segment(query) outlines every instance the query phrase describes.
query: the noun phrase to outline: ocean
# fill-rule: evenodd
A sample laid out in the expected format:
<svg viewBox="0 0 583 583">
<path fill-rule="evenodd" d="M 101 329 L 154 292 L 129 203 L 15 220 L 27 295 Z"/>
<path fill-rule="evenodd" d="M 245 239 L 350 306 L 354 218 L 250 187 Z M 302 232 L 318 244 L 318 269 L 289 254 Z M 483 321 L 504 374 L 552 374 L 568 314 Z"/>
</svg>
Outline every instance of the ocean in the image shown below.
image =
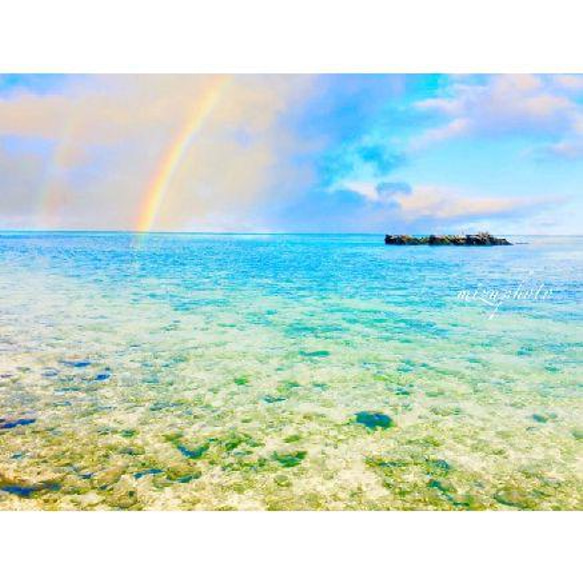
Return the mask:
<svg viewBox="0 0 583 583">
<path fill-rule="evenodd" d="M 0 234 L 0 509 L 386 510 L 583 509 L 582 455 L 583 237 L 507 237 L 521 246 L 483 248 L 385 247 L 382 235 L 256 235 L 6 232 Z"/>
</svg>

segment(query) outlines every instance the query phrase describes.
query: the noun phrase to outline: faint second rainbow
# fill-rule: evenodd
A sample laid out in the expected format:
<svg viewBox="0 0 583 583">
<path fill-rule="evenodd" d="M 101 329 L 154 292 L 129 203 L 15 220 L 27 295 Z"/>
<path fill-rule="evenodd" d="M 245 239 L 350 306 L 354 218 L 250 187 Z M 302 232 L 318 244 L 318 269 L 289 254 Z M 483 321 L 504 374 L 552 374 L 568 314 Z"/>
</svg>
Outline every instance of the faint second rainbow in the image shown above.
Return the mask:
<svg viewBox="0 0 583 583">
<path fill-rule="evenodd" d="M 39 198 L 37 216 L 37 221 L 39 228 L 55 228 L 58 224 L 60 207 L 62 203 L 62 183 L 63 173 L 70 164 L 70 157 L 74 149 L 74 136 L 78 120 L 77 110 L 73 109 L 64 119 L 60 133 L 57 137 L 50 156 L 47 160 L 44 177 L 39 189 Z"/>
<path fill-rule="evenodd" d="M 212 78 L 200 97 L 196 102 L 186 121 L 174 138 L 164 155 L 143 200 L 135 230 L 141 233 L 150 231 L 156 219 L 175 172 L 179 166 L 192 138 L 201 127 L 212 111 L 219 99 L 228 79 L 225 75 Z"/>
</svg>

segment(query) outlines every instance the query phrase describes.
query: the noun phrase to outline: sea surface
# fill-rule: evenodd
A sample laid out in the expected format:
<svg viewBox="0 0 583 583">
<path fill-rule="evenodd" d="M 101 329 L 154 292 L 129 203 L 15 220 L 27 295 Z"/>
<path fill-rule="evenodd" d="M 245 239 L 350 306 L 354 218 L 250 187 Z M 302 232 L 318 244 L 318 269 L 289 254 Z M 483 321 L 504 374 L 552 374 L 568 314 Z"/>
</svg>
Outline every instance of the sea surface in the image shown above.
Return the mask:
<svg viewBox="0 0 583 583">
<path fill-rule="evenodd" d="M 582 509 L 583 238 L 509 237 L 522 245 L 486 248 L 387 247 L 379 235 L 239 235 L 3 232 L 0 236 L 0 509 L 241 509 L 300 510 L 425 509 L 448 510 Z"/>
</svg>

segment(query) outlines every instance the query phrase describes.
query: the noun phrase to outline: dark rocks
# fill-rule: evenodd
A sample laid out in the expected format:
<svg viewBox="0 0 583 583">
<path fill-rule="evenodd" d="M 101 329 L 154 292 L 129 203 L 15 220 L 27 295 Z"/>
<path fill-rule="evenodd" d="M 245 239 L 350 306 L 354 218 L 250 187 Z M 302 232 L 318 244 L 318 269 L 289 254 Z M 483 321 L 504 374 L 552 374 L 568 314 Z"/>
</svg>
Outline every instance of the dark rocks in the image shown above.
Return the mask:
<svg viewBox="0 0 583 583">
<path fill-rule="evenodd" d="M 94 474 L 92 477 L 94 484 L 102 489 L 106 489 L 115 484 L 124 476 L 127 470 L 127 463 L 121 463 L 104 469 Z"/>
<path fill-rule="evenodd" d="M 7 420 L 5 419 L 1 420 L 0 426 L 0 430 L 7 429 L 11 429 L 20 426 L 24 426 L 32 424 L 36 422 L 36 419 L 32 418 L 23 418 L 19 419 Z"/>
<path fill-rule="evenodd" d="M 63 386 L 65 387 L 61 387 L 56 390 L 55 391 L 56 394 L 62 394 L 82 391 L 82 387 L 76 386 Z"/>
<path fill-rule="evenodd" d="M 280 402 L 287 400 L 287 397 L 279 396 L 267 395 L 263 397 L 263 401 L 269 404 Z"/>
<path fill-rule="evenodd" d="M 191 459 L 198 459 L 202 457 L 206 452 L 209 448 L 209 446 L 205 444 L 198 447 L 193 448 L 189 448 L 180 442 L 176 442 L 175 445 L 178 451 L 185 457 Z"/>
<path fill-rule="evenodd" d="M 440 459 L 436 459 L 438 460 L 428 460 L 428 464 L 435 470 L 439 471 L 448 472 L 451 470 L 451 466 L 447 461 Z"/>
<path fill-rule="evenodd" d="M 500 504 L 520 509 L 534 509 L 536 506 L 533 500 L 525 493 L 516 488 L 507 485 L 496 492 L 493 497 Z"/>
<path fill-rule="evenodd" d="M 135 473 L 134 476 L 137 480 L 148 475 L 156 475 L 161 474 L 164 472 L 162 470 L 155 468 L 151 468 L 153 469 L 148 469 L 140 471 Z"/>
<path fill-rule="evenodd" d="M 262 444 L 250 435 L 243 433 L 231 432 L 222 440 L 222 444 L 227 452 L 232 452 L 240 448 L 253 448 L 258 447 Z"/>
<path fill-rule="evenodd" d="M 87 360 L 63 360 L 62 363 L 63 364 L 70 367 L 77 368 L 85 368 L 90 366 L 91 365 L 91 361 Z"/>
<path fill-rule="evenodd" d="M 105 371 L 100 373 L 99 373 L 96 375 L 94 380 L 96 381 L 100 381 L 100 382 L 108 380 L 111 376 L 111 372 L 109 371 Z"/>
<path fill-rule="evenodd" d="M 194 480 L 198 479 L 202 476 L 202 472 L 193 472 L 193 473 L 181 476 L 175 479 L 174 481 L 180 483 L 188 483 Z"/>
<path fill-rule="evenodd" d="M 297 466 L 302 462 L 306 455 L 306 451 L 299 451 L 292 453 L 274 453 L 272 458 L 284 467 L 288 468 Z"/>
<path fill-rule="evenodd" d="M 486 232 L 482 232 L 474 235 L 433 235 L 417 237 L 406 235 L 385 235 L 385 244 L 390 245 L 419 245 L 442 246 L 489 246 L 512 245 L 506 238 L 497 238 Z"/>
<path fill-rule="evenodd" d="M 356 422 L 365 426 L 370 429 L 376 430 L 377 428 L 386 429 L 393 425 L 393 420 L 389 416 L 382 413 L 365 411 L 360 412 L 356 413 Z"/>
<path fill-rule="evenodd" d="M 133 429 L 125 429 L 120 432 L 120 435 L 125 438 L 131 438 L 137 435 L 137 430 Z"/>
<path fill-rule="evenodd" d="M 308 351 L 300 350 L 299 354 L 302 356 L 307 357 L 317 358 L 328 357 L 330 354 L 330 352 L 326 350 L 322 350 Z"/>
<path fill-rule="evenodd" d="M 29 498 L 35 494 L 45 492 L 54 492 L 59 490 L 61 485 L 53 481 L 43 481 L 35 483 L 25 483 L 10 479 L 0 474 L 0 491 L 18 496 L 22 498 Z"/>
</svg>

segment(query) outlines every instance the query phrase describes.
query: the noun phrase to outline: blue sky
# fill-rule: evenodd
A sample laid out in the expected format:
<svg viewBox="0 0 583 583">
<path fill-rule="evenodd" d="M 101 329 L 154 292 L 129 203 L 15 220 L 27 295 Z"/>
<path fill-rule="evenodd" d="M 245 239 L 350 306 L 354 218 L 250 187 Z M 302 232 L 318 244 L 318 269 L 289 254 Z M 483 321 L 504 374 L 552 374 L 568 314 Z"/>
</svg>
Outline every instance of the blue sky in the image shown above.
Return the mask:
<svg viewBox="0 0 583 583">
<path fill-rule="evenodd" d="M 466 232 L 485 228 L 497 233 L 581 233 L 583 210 L 583 75 L 491 75 L 487 76 L 407 75 L 245 75 L 231 77 L 181 151 L 167 179 L 152 229 L 159 230 L 368 232 Z M 133 229 L 158 176 L 187 119 L 208 93 L 209 76 L 136 76 L 0 75 L 0 228 Z"/>
</svg>

